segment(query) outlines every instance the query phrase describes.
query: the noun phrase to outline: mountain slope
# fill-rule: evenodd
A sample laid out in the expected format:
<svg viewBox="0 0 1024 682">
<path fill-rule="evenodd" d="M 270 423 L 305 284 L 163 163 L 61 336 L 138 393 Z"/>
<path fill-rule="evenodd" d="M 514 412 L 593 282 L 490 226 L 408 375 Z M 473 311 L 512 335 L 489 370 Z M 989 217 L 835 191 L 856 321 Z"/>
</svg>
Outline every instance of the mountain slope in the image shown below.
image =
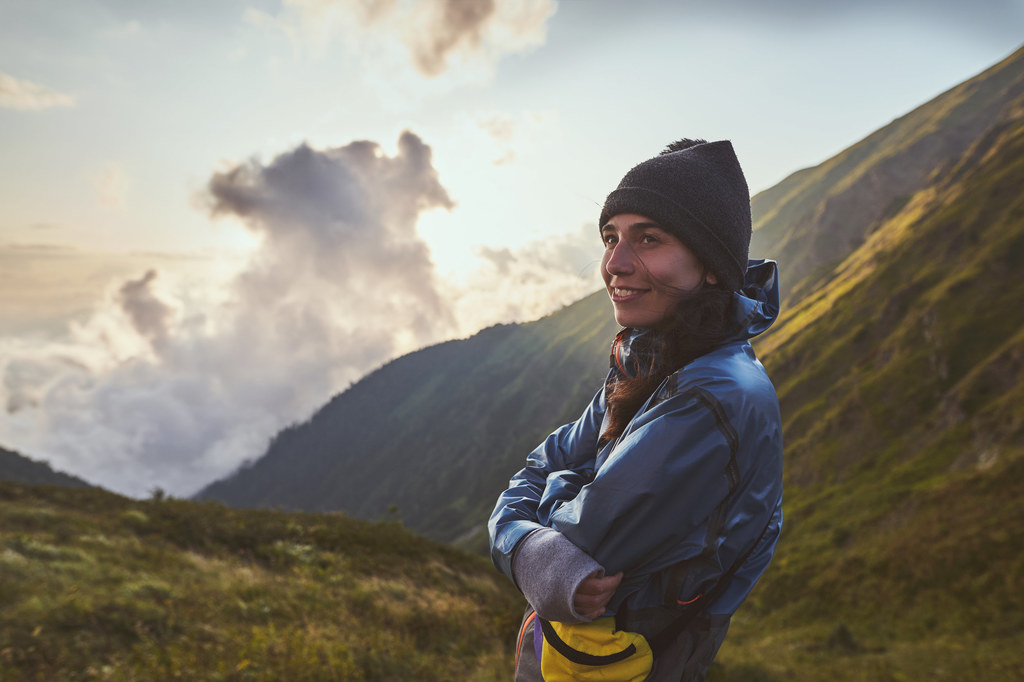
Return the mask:
<svg viewBox="0 0 1024 682">
<path fill-rule="evenodd" d="M 74 476 L 53 470 L 48 463 L 33 460 L 13 451 L 0 447 L 0 481 L 6 481 L 33 484 L 55 485 L 69 487 L 90 487 L 90 484 Z"/>
<path fill-rule="evenodd" d="M 534 323 L 491 327 L 468 339 L 448 342 L 402 357 L 372 373 L 329 402 L 306 423 L 286 429 L 275 438 L 263 459 L 206 488 L 197 495 L 239 506 L 269 506 L 313 510 L 340 509 L 364 518 L 380 518 L 394 510 L 410 528 L 447 542 L 481 528 L 496 497 L 532 449 L 556 426 L 576 418 L 598 389 L 607 370 L 608 345 L 617 330 L 606 296 L 601 292 Z"/>
<path fill-rule="evenodd" d="M 1011 101 L 957 163 L 936 174 L 831 273 L 828 286 L 811 290 L 760 343 L 760 353 L 778 385 L 786 440 L 786 527 L 778 558 L 737 623 L 722 660 L 784 678 L 801 674 L 800 655 L 778 655 L 781 650 L 802 649 L 824 679 L 854 680 L 880 677 L 972 679 L 1019 679 L 1024 670 L 1018 637 L 1024 626 L 1024 340 L 1024 280 L 1018 274 L 1024 250 L 1024 94 Z"/>
<path fill-rule="evenodd" d="M 824 428 L 850 424 L 851 415 L 871 410 L 870 428 L 859 431 L 861 448 L 867 443 L 881 456 L 881 448 L 904 452 L 963 424 L 986 400 L 1012 388 L 1017 350 L 1016 336 L 1024 323 L 1024 290 L 1016 271 L 1024 257 L 1024 192 L 1024 124 L 1024 93 L 995 125 L 970 148 L 962 161 L 919 192 L 834 271 L 829 287 L 821 287 L 781 315 L 778 326 L 760 341 L 759 350 L 776 377 L 781 402 L 795 421 L 787 432 L 788 469 L 796 482 L 820 480 L 821 467 L 807 458 L 819 457 L 833 439 Z M 837 441 L 830 473 L 843 472 L 847 459 L 864 459 Z M 920 424 L 927 433 L 919 434 L 909 427 Z M 991 375 L 984 368 L 992 363 L 999 368 Z M 980 425 L 971 430 L 981 440 Z M 1004 381 L 991 384 L 994 376 L 1002 376 Z M 934 415 L 934 421 L 920 422 L 927 415 Z M 985 429 L 997 428 L 995 423 L 985 422 Z"/>
<path fill-rule="evenodd" d="M 798 300 L 828 279 L 831 268 L 862 243 L 879 224 L 894 213 L 916 192 L 933 172 L 945 173 L 998 118 L 1011 102 L 1024 92 L 1024 47 L 996 65 L 889 124 L 848 149 L 816 167 L 800 171 L 751 199 L 754 224 L 751 254 L 767 255 L 780 261 L 785 297 Z"/>
</svg>

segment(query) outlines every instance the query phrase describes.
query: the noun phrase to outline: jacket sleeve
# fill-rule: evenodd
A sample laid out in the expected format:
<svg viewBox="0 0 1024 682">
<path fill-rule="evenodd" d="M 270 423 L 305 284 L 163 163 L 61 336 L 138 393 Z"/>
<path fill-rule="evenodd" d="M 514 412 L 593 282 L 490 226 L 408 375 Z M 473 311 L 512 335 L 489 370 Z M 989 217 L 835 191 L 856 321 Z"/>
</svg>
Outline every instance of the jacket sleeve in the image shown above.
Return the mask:
<svg viewBox="0 0 1024 682">
<path fill-rule="evenodd" d="M 598 440 L 605 411 L 604 392 L 603 388 L 595 397 L 579 419 L 558 429 L 547 438 L 528 456 L 526 466 L 512 477 L 509 486 L 499 497 L 488 523 L 492 560 L 497 568 L 514 581 L 512 561 L 516 547 L 525 536 L 546 525 L 538 521 L 538 510 L 544 497 L 545 506 L 574 497 L 592 475 Z M 554 484 L 545 497 L 549 476 Z"/>
<path fill-rule="evenodd" d="M 516 547 L 513 560 L 513 571 L 517 585 L 539 616 L 547 620 L 574 623 L 591 620 L 575 610 L 574 600 L 575 594 L 583 580 L 592 574 L 603 575 L 602 569 L 592 558 L 574 545 L 561 534 L 551 528 L 540 528 L 528 534 Z"/>
<path fill-rule="evenodd" d="M 610 575 L 626 569 L 628 574 L 648 574 L 700 553 L 705 544 L 717 535 L 723 503 L 736 485 L 735 435 L 706 393 L 699 390 L 676 394 L 638 416 L 598 468 L 592 481 L 583 486 L 573 498 L 557 500 L 542 523 L 556 530 L 596 560 Z"/>
</svg>

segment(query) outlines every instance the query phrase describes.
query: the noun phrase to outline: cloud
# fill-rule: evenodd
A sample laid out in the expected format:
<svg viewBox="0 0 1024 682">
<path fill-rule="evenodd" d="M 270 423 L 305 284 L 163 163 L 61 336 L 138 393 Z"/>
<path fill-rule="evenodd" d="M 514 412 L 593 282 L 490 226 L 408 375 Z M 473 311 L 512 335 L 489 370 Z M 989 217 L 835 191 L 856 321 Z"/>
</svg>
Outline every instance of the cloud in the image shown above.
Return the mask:
<svg viewBox="0 0 1024 682">
<path fill-rule="evenodd" d="M 475 247 L 474 252 L 482 261 L 481 266 L 471 276 L 458 302 L 458 317 L 464 329 L 476 329 L 497 323 L 516 322 L 538 318 L 561 306 L 567 305 L 600 288 L 599 268 L 601 248 L 596 226 L 590 223 L 571 233 L 555 234 L 529 242 L 517 249 L 485 247 Z"/>
<path fill-rule="evenodd" d="M 391 329 L 401 320 L 414 343 L 430 341 L 454 324 L 448 304 L 438 293 L 428 247 L 415 230 L 419 213 L 436 208 L 450 209 L 455 207 L 432 165 L 431 150 L 414 133 L 404 131 L 398 142 L 398 154 L 388 158 L 376 143 L 364 141 L 321 151 L 302 145 L 265 166 L 254 160 L 214 176 L 208 185 L 213 215 L 231 214 L 243 219 L 248 227 L 265 239 L 260 261 L 245 273 L 241 294 L 268 302 L 280 298 L 280 292 L 308 285 L 307 296 L 325 299 L 323 309 L 358 320 L 358 326 Z"/>
<path fill-rule="evenodd" d="M 476 123 L 491 139 L 502 147 L 500 155 L 492 161 L 493 165 L 498 166 L 509 164 L 516 160 L 517 155 L 512 146 L 517 130 L 517 122 L 511 117 L 499 114 L 491 114 L 478 119 Z"/>
<path fill-rule="evenodd" d="M 116 291 L 110 284 L 137 278 L 138 274 L 153 268 L 154 264 L 168 265 L 175 277 L 164 276 L 159 281 L 168 288 L 175 288 L 181 280 L 209 280 L 212 274 L 225 270 L 224 260 L 201 254 L 165 254 L 113 253 L 89 251 L 59 245 L 22 243 L 0 245 L 0 322 L 0 336 L 32 337 L 35 341 L 48 343 L 66 336 L 69 322 L 83 323 L 95 314 L 98 307 L 119 305 L 111 298 Z M 62 230 L 58 225 L 44 224 L 25 226 L 25 232 L 33 239 L 49 237 L 52 232 Z"/>
<path fill-rule="evenodd" d="M 368 43 L 380 45 L 397 39 L 404 48 L 417 72 L 428 78 L 435 78 L 445 73 L 457 62 L 481 61 L 492 65 L 505 54 L 523 51 L 543 44 L 546 38 L 546 22 L 555 12 L 556 0 L 519 0 L 515 3 L 491 0 L 284 0 L 282 9 L 276 16 L 251 8 L 245 14 L 250 24 L 274 27 L 284 32 L 295 45 L 322 55 L 330 43 L 340 36 L 344 42 L 356 44 L 364 51 Z"/>
<path fill-rule="evenodd" d="M 512 117 L 507 115 L 495 113 L 483 116 L 477 120 L 477 125 L 496 141 L 503 142 L 509 142 L 514 138 L 516 130 L 516 121 Z"/>
<path fill-rule="evenodd" d="M 403 39 L 417 69 L 422 75 L 433 78 L 442 74 L 457 60 L 483 59 L 491 63 L 496 62 L 503 54 L 519 52 L 542 45 L 546 38 L 546 22 L 554 13 L 556 6 L 552 0 L 527 0 L 511 3 L 494 0 L 431 0 L 417 3 L 406 19 L 401 19 Z"/>
<path fill-rule="evenodd" d="M 243 268 L 217 290 L 198 292 L 180 288 L 157 269 L 113 282 L 93 316 L 71 326 L 67 339 L 43 344 L 9 338 L 0 339 L 0 403 L 8 412 L 0 422 L 0 441 L 115 490 L 141 496 L 157 485 L 174 494 L 188 494 L 263 451 L 271 435 L 288 424 L 303 419 L 350 382 L 393 357 L 455 334 L 454 302 L 436 277 L 430 254 L 415 228 L 422 212 L 455 206 L 433 166 L 431 149 L 413 132 L 404 132 L 392 156 L 374 142 L 361 141 L 321 150 L 303 144 L 265 163 L 255 158 L 211 175 L 204 199 L 213 216 L 233 216 L 260 237 L 260 244 Z"/>
<path fill-rule="evenodd" d="M 495 248 L 484 246 L 475 248 L 476 254 L 490 262 L 497 270 L 497 274 L 503 277 L 508 275 L 511 264 L 515 263 L 517 259 L 510 249 L 506 248 Z"/>
<path fill-rule="evenodd" d="M 166 345 L 175 313 L 175 309 L 159 297 L 152 288 L 153 283 L 157 276 L 157 270 L 150 270 L 139 280 L 128 280 L 118 288 L 117 300 L 138 335 L 151 343 L 155 349 Z"/>
<path fill-rule="evenodd" d="M 39 110 L 58 107 L 71 107 L 75 105 L 75 98 L 70 95 L 58 92 L 26 80 L 20 80 L 0 71 L 0 107 L 25 110 Z"/>
<path fill-rule="evenodd" d="M 488 22 L 495 13 L 495 0 L 441 0 L 437 2 L 426 2 L 418 5 L 414 20 L 415 28 L 410 27 L 405 39 L 418 70 L 427 77 L 435 77 L 444 72 L 447 67 L 450 56 L 457 51 L 478 52 L 483 48 Z"/>
</svg>

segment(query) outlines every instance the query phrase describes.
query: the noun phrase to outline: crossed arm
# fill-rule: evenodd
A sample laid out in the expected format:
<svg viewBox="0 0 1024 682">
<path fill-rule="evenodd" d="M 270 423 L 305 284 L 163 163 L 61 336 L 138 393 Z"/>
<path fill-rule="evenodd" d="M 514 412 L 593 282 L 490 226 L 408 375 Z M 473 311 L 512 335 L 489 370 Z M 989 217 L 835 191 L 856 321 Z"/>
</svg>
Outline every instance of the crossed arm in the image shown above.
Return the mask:
<svg viewBox="0 0 1024 682">
<path fill-rule="evenodd" d="M 677 395 L 639 416 L 621 440 L 598 463 L 597 440 L 604 405 L 601 393 L 579 420 L 556 431 L 530 455 L 527 466 L 514 477 L 491 517 L 492 551 L 497 566 L 510 575 L 542 617 L 570 622 L 600 617 L 625 578 L 639 579 L 701 551 L 709 515 L 728 493 L 730 485 L 725 474 L 730 449 L 708 408 L 695 399 Z"/>
</svg>

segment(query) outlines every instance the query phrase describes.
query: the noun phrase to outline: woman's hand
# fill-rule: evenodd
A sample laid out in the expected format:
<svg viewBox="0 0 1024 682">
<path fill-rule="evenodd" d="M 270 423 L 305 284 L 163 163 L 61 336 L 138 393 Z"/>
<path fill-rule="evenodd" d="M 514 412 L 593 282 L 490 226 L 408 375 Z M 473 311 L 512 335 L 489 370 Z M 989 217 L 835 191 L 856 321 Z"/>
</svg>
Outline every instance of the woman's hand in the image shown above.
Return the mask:
<svg viewBox="0 0 1024 682">
<path fill-rule="evenodd" d="M 594 572 L 581 582 L 574 596 L 573 605 L 577 613 L 589 619 L 599 618 L 604 612 L 606 607 L 623 578 L 623 572 L 614 575 L 601 577 L 599 572 Z"/>
</svg>

